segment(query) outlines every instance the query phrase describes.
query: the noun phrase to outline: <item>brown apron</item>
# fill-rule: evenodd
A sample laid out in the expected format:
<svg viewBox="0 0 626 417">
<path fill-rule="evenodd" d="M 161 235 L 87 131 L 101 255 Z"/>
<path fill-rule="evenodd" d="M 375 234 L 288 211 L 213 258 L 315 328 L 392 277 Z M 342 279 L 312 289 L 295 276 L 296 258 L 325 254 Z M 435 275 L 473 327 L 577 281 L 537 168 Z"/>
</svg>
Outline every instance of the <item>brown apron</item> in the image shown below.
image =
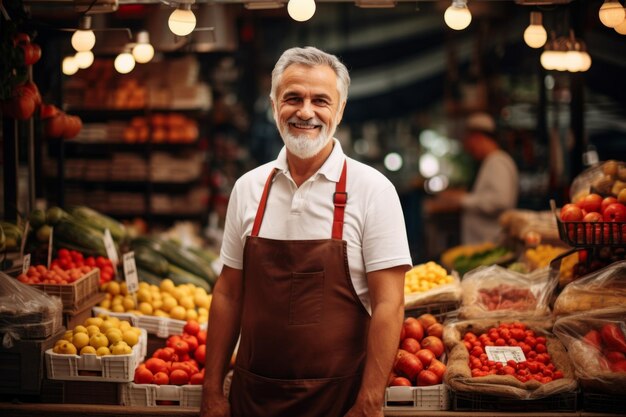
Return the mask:
<svg viewBox="0 0 626 417">
<path fill-rule="evenodd" d="M 354 403 L 360 386 L 365 357 L 370 316 L 356 294 L 349 273 L 346 242 L 342 240 L 344 211 L 347 198 L 345 190 L 346 178 L 346 162 L 333 197 L 335 206 L 332 239 L 286 241 L 262 238 L 258 235 L 272 181 L 276 171 L 271 173 L 266 183 L 251 235 L 247 238 L 244 249 L 244 298 L 240 342 L 230 394 L 232 417 L 342 417 Z"/>
</svg>

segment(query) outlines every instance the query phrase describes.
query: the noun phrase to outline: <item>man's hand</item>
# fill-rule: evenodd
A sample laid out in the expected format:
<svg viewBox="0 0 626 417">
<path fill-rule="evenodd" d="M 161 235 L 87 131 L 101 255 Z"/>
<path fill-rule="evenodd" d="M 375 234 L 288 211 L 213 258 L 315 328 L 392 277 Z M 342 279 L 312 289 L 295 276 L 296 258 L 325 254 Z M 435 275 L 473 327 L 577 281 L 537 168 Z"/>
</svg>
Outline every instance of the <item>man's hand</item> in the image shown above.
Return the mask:
<svg viewBox="0 0 626 417">
<path fill-rule="evenodd" d="M 200 417 L 230 417 L 231 415 L 229 402 L 227 398 L 221 395 L 216 395 L 218 396 L 213 396 L 203 401 L 203 405 L 201 408 Z"/>
</svg>

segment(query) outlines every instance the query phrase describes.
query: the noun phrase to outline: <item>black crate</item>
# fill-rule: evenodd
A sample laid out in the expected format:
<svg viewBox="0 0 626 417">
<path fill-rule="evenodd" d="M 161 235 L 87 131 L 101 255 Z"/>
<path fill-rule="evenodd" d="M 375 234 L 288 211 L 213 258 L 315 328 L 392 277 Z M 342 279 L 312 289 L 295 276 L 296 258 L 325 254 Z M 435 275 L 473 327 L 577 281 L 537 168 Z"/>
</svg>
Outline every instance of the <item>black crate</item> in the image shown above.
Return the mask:
<svg viewBox="0 0 626 417">
<path fill-rule="evenodd" d="M 596 412 L 609 413 L 622 414 L 626 413 L 626 397 L 622 396 L 587 392 L 583 392 L 582 405 L 582 410 L 589 412 Z"/>
<path fill-rule="evenodd" d="M 578 393 L 576 392 L 558 394 L 539 399 L 519 399 L 469 392 L 450 391 L 450 398 L 451 410 L 458 411 L 493 411 L 516 412 L 543 412 L 547 411 L 576 412 L 578 405 Z"/>
</svg>

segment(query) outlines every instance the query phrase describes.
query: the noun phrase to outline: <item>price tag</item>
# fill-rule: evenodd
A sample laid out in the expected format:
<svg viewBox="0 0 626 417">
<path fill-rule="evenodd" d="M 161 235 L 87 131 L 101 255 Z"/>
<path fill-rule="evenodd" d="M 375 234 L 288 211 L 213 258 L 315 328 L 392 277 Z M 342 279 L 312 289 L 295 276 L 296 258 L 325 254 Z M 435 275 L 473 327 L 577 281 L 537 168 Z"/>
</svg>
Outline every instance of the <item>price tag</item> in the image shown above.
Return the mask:
<svg viewBox="0 0 626 417">
<path fill-rule="evenodd" d="M 52 259 L 53 243 L 54 227 L 51 227 L 48 244 L 47 264 L 48 270 L 50 267 Z"/>
<path fill-rule="evenodd" d="M 123 267 L 125 279 L 127 286 L 128 292 L 132 294 L 136 293 L 138 289 L 138 278 L 134 255 L 133 251 L 123 254 Z"/>
<path fill-rule="evenodd" d="M 117 251 L 111 234 L 109 229 L 107 228 L 104 233 L 104 237 L 103 240 L 107 256 L 113 263 L 114 267 L 118 265 L 119 259 Z"/>
<path fill-rule="evenodd" d="M 24 252 L 28 234 L 29 228 L 29 221 L 27 220 L 25 224 L 24 229 L 22 236 L 23 236 L 21 243 L 20 252 L 20 257 L 23 258 L 24 256 Z"/>
<path fill-rule="evenodd" d="M 517 346 L 486 346 L 485 351 L 489 360 L 505 363 L 509 360 L 513 360 L 517 363 L 527 361 L 521 347 Z"/>
<path fill-rule="evenodd" d="M 24 255 L 22 259 L 23 259 L 22 273 L 25 274 L 27 273 L 30 266 L 31 260 L 31 254 L 28 254 Z"/>
</svg>

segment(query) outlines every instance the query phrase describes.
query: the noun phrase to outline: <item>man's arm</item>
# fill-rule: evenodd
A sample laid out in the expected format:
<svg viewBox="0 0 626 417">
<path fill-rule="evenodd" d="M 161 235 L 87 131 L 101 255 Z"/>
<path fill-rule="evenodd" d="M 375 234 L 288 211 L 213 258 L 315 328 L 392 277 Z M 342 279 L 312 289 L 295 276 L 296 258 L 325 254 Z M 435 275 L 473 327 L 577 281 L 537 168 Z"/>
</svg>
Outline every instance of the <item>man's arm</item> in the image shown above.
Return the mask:
<svg viewBox="0 0 626 417">
<path fill-rule="evenodd" d="M 365 368 L 361 386 L 355 404 L 345 417 L 368 416 L 383 417 L 382 411 L 385 389 L 397 350 L 404 316 L 404 282 L 405 272 L 409 269 L 409 265 L 371 272 L 367 274 L 372 310 L 371 320 L 369 329 Z"/>
<path fill-rule="evenodd" d="M 203 386 L 200 416 L 204 417 L 213 416 L 230 416 L 228 401 L 223 394 L 223 379 L 239 334 L 240 329 L 243 285 L 243 274 L 240 270 L 224 266 L 213 292 L 207 334 L 207 347 L 205 363 L 205 376 Z"/>
</svg>

